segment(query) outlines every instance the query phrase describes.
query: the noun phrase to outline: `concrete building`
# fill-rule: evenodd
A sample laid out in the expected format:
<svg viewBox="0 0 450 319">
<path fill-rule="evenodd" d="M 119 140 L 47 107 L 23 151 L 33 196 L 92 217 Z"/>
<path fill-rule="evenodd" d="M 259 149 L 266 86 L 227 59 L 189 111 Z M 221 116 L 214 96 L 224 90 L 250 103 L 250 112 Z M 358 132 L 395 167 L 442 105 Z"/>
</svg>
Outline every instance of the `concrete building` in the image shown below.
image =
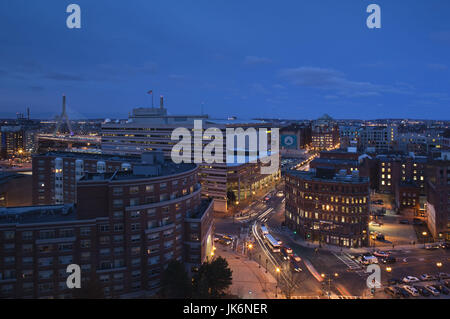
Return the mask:
<svg viewBox="0 0 450 319">
<path fill-rule="evenodd" d="M 223 163 L 211 163 L 201 162 L 200 167 L 200 172 L 203 196 L 214 199 L 214 210 L 223 212 L 227 212 L 227 190 L 230 188 L 228 184 L 228 171 L 237 163 L 230 163 L 226 161 L 226 156 L 236 156 L 238 149 L 229 150 L 225 149 L 226 141 L 226 130 L 239 128 L 248 129 L 267 129 L 268 146 L 270 152 L 271 134 L 271 124 L 257 120 L 241 121 L 235 119 L 225 120 L 212 120 L 206 115 L 168 115 L 162 99 L 159 108 L 141 108 L 133 109 L 127 121 L 108 121 L 102 125 L 102 151 L 106 154 L 129 155 L 136 155 L 146 151 L 162 150 L 167 158 L 171 158 L 172 147 L 179 142 L 171 139 L 172 133 L 176 128 L 185 128 L 194 133 L 200 134 L 202 138 L 201 143 L 195 144 L 195 138 L 192 138 L 192 150 L 202 149 L 211 142 L 211 138 L 203 134 L 209 128 L 216 128 L 223 135 Z M 201 123 L 202 131 L 195 131 L 194 123 L 197 119 Z M 249 157 L 249 147 L 247 139 L 245 143 L 244 155 Z M 252 150 L 252 156 L 259 157 L 259 153 Z M 262 175 L 261 179 L 266 178 Z"/>
</svg>

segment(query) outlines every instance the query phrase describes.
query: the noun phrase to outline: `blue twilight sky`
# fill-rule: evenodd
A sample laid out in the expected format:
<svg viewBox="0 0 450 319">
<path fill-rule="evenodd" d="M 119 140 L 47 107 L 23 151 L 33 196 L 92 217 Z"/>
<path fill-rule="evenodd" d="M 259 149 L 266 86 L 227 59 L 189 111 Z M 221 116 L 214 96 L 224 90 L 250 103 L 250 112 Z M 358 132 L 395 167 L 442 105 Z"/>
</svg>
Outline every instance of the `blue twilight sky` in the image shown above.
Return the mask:
<svg viewBox="0 0 450 319">
<path fill-rule="evenodd" d="M 107 1 L 103 0 L 0 0 L 0 116 L 13 116 L 18 111 L 24 112 L 29 106 L 33 117 L 53 116 L 60 110 L 61 94 L 66 93 L 71 118 L 104 117 L 125 117 L 133 107 L 151 105 L 151 97 L 145 93 L 153 88 L 156 106 L 160 95 L 166 96 L 166 104 L 171 114 L 200 114 L 203 103 L 204 112 L 214 117 L 237 116 L 241 118 L 270 117 L 297 119 L 311 119 L 327 113 L 336 118 L 382 118 L 389 117 L 439 119 L 450 120 L 450 1 L 444 0 L 340 0 L 282 0 L 278 1 L 252 0 L 196 0 L 192 1 L 152 0 Z M 79 4 L 82 11 L 82 29 L 71 30 L 66 27 L 66 7 L 71 3 Z M 366 7 L 371 3 L 380 4 L 382 28 L 370 30 L 366 26 Z"/>
</svg>

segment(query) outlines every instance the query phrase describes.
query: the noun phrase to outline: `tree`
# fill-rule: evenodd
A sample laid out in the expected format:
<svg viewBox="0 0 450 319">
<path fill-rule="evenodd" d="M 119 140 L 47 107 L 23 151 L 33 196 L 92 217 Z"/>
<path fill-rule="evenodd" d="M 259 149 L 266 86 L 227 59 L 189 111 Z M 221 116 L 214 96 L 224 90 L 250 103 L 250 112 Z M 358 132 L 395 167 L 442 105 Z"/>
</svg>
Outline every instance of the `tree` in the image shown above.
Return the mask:
<svg viewBox="0 0 450 319">
<path fill-rule="evenodd" d="M 291 299 L 292 296 L 295 291 L 296 288 L 299 284 L 299 278 L 300 274 L 296 273 L 289 269 L 289 265 L 287 268 L 287 272 L 285 272 L 285 276 L 279 280 L 278 284 L 281 291 L 286 297 L 286 299 Z"/>
<path fill-rule="evenodd" d="M 223 295 L 232 283 L 232 271 L 229 267 L 228 262 L 223 258 L 219 256 L 211 261 L 204 262 L 200 267 L 198 272 L 193 276 L 193 284 L 194 296 L 198 298 L 218 298 Z"/>
<path fill-rule="evenodd" d="M 186 271 L 184 265 L 180 262 L 175 260 L 171 260 L 162 275 L 161 283 L 161 287 L 160 294 L 162 298 L 173 299 L 180 299 L 189 298 L 191 294 L 191 281 Z"/>
<path fill-rule="evenodd" d="M 78 289 L 76 288 L 73 289 L 73 298 L 76 299 L 103 299 L 104 295 L 103 288 L 100 282 L 95 279 L 86 282 L 82 282 L 81 286 L 82 287 Z"/>
</svg>

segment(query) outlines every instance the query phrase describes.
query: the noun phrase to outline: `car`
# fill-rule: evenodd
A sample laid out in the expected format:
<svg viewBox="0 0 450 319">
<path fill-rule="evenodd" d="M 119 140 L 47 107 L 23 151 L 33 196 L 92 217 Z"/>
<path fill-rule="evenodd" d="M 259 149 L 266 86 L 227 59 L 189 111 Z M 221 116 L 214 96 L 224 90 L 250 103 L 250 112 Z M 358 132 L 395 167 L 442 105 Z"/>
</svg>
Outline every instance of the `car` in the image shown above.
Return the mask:
<svg viewBox="0 0 450 319">
<path fill-rule="evenodd" d="M 410 295 L 416 297 L 420 295 L 418 290 L 413 287 L 409 285 L 403 285 L 402 288 L 406 290 Z"/>
<path fill-rule="evenodd" d="M 391 263 L 395 263 L 396 262 L 396 258 L 391 256 L 387 256 L 389 257 L 383 258 L 381 259 L 382 263 L 387 264 Z"/>
<path fill-rule="evenodd" d="M 449 249 L 450 247 L 450 243 L 440 243 L 439 246 L 440 248 L 445 249 Z"/>
<path fill-rule="evenodd" d="M 221 238 L 217 236 L 214 237 L 214 242 L 218 242 Z"/>
<path fill-rule="evenodd" d="M 394 297 L 398 296 L 397 295 L 397 293 L 396 289 L 395 289 L 392 287 L 386 287 L 384 290 L 385 293 L 390 295 Z"/>
<path fill-rule="evenodd" d="M 379 227 L 382 225 L 378 222 L 376 222 L 372 221 L 368 224 L 375 227 Z"/>
<path fill-rule="evenodd" d="M 423 274 L 419 276 L 419 279 L 422 281 L 429 281 L 437 279 L 433 276 L 428 274 Z"/>
<path fill-rule="evenodd" d="M 297 261 L 295 262 L 300 262 L 301 260 L 301 258 L 297 255 L 294 253 L 290 255 L 290 259 Z"/>
<path fill-rule="evenodd" d="M 391 285 L 395 285 L 402 282 L 400 279 L 393 278 L 389 278 L 391 279 L 388 279 L 388 284 Z"/>
<path fill-rule="evenodd" d="M 283 197 L 284 195 L 283 191 L 278 191 L 280 192 L 277 192 L 276 196 L 279 197 Z"/>
<path fill-rule="evenodd" d="M 297 262 L 293 259 L 291 259 L 290 262 L 291 267 L 293 271 L 297 272 L 301 272 L 302 270 L 299 263 Z"/>
<path fill-rule="evenodd" d="M 285 247 L 281 247 L 283 248 L 280 250 L 281 255 L 284 260 L 288 260 L 289 259 L 289 255 L 286 251 Z"/>
<path fill-rule="evenodd" d="M 289 255 L 293 253 L 293 251 L 290 247 L 286 246 L 284 246 L 284 248 Z"/>
<path fill-rule="evenodd" d="M 410 283 L 419 282 L 419 279 L 417 277 L 411 276 L 407 276 L 405 277 L 401 280 L 405 283 Z"/>
<path fill-rule="evenodd" d="M 431 295 L 431 294 L 428 290 L 421 286 L 412 286 L 417 289 L 421 295 L 427 297 Z"/>
<path fill-rule="evenodd" d="M 410 296 L 410 294 L 404 289 L 400 287 L 396 287 L 397 289 L 397 294 L 403 297 L 404 298 L 409 298 Z"/>
<path fill-rule="evenodd" d="M 384 234 L 378 234 L 376 237 L 377 240 L 384 241 L 385 239 L 385 238 Z"/>
<path fill-rule="evenodd" d="M 381 257 L 385 258 L 389 257 L 389 254 L 385 252 L 381 251 L 377 251 L 372 254 L 377 257 Z"/>
<path fill-rule="evenodd" d="M 426 285 L 424 288 L 430 292 L 433 296 L 439 296 L 440 294 L 440 293 L 434 286 L 430 285 Z"/>
<path fill-rule="evenodd" d="M 433 286 L 441 293 L 445 295 L 448 295 L 450 293 L 449 289 L 444 286 L 445 285 L 438 284 Z"/>
<path fill-rule="evenodd" d="M 441 279 L 450 279 L 450 274 L 441 272 L 441 273 L 438 274 L 438 277 Z"/>
<path fill-rule="evenodd" d="M 450 288 L 450 280 L 444 280 L 443 283 L 447 288 Z"/>
<path fill-rule="evenodd" d="M 403 219 L 404 220 L 400 220 L 399 223 L 402 224 L 409 224 L 409 220 Z"/>
<path fill-rule="evenodd" d="M 433 244 L 427 244 L 426 246 L 425 244 L 425 249 L 429 250 L 438 249 L 439 249 L 439 245 Z"/>
<path fill-rule="evenodd" d="M 423 223 L 423 221 L 422 220 L 417 218 L 413 218 L 413 224 L 416 225 L 422 225 Z"/>
</svg>

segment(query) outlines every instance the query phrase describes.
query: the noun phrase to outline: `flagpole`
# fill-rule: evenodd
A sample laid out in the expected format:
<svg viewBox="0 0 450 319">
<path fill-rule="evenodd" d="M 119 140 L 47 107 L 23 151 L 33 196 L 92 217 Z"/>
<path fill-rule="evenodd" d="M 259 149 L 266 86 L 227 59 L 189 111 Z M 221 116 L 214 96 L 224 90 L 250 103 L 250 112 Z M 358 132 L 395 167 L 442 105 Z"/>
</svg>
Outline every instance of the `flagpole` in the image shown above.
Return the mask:
<svg viewBox="0 0 450 319">
<path fill-rule="evenodd" d="M 152 94 L 152 108 L 154 108 L 154 101 L 153 90 L 151 96 Z"/>
</svg>

